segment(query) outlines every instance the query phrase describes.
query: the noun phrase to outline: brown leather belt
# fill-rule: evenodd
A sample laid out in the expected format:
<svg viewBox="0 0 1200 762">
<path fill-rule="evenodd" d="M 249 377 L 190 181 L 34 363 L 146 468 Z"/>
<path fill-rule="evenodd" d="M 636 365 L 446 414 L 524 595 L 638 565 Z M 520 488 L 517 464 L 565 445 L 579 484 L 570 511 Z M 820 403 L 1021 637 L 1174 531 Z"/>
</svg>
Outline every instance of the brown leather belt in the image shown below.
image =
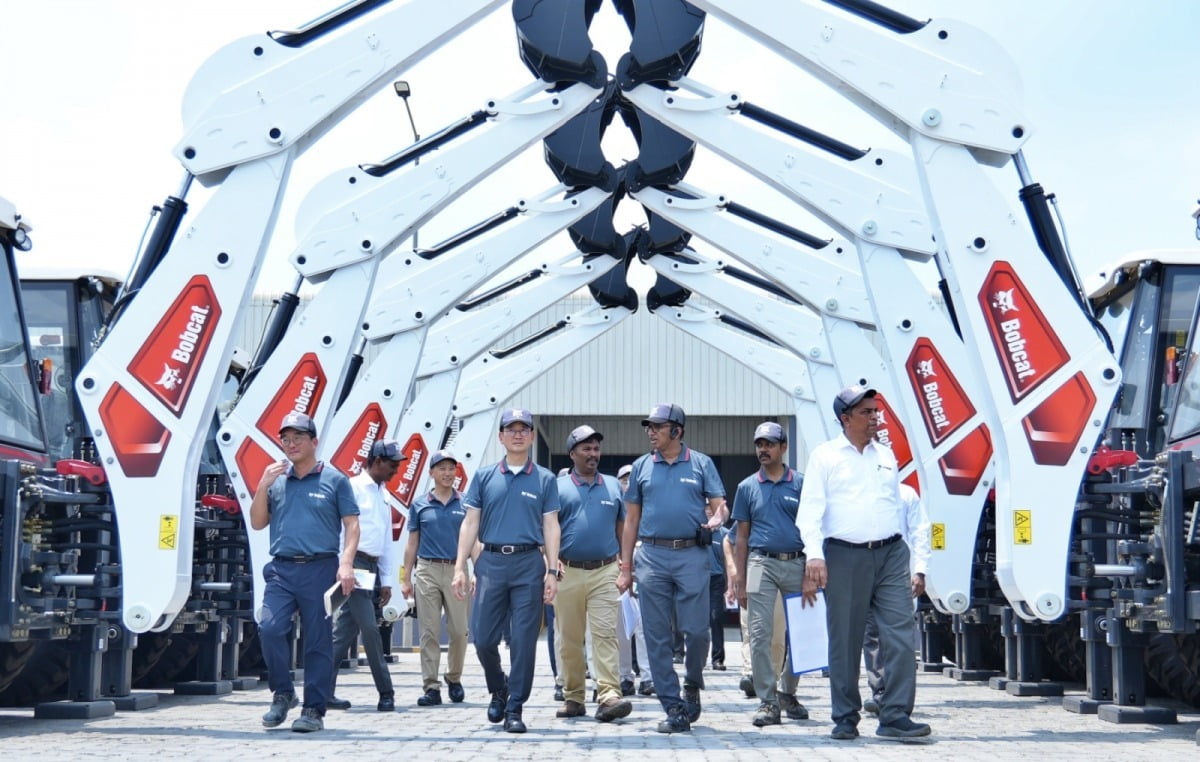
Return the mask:
<svg viewBox="0 0 1200 762">
<path fill-rule="evenodd" d="M 560 558 L 560 562 L 566 567 L 584 570 L 595 570 L 609 565 L 613 563 L 617 560 L 617 556 L 613 556 L 605 559 L 590 561 L 573 561 Z"/>
</svg>

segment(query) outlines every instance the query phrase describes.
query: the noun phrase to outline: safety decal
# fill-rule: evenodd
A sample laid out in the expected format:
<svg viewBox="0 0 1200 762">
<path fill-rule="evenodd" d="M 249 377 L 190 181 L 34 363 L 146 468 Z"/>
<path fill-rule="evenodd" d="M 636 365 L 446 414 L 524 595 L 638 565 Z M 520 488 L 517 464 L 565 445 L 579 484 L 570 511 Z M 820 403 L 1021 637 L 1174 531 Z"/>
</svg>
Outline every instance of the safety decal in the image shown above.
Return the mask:
<svg viewBox="0 0 1200 762">
<path fill-rule="evenodd" d="M 158 548 L 161 550 L 175 550 L 177 547 L 178 531 L 178 517 L 170 514 L 164 514 L 160 516 Z"/>
<path fill-rule="evenodd" d="M 1013 515 L 1014 543 L 1020 545 L 1029 545 L 1033 543 L 1033 533 L 1031 517 L 1031 510 L 1014 510 Z"/>
<path fill-rule="evenodd" d="M 931 526 L 931 550 L 945 550 L 946 546 L 945 537 L 945 523 L 933 523 Z"/>
</svg>

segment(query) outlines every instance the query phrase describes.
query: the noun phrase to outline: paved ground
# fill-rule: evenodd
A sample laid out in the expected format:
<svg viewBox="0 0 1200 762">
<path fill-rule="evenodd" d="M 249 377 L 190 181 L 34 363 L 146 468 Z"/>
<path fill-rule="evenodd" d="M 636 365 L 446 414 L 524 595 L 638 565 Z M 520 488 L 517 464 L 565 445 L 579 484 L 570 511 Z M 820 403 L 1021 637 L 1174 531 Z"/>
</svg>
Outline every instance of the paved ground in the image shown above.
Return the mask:
<svg viewBox="0 0 1200 762">
<path fill-rule="evenodd" d="M 917 719 L 932 724 L 934 733 L 921 747 L 875 738 L 873 720 L 863 720 L 861 738 L 852 742 L 830 740 L 828 682 L 817 676 L 802 678 L 798 695 L 814 719 L 759 730 L 749 723 L 756 704 L 738 691 L 740 653 L 734 644 L 729 672 L 708 672 L 703 715 L 691 733 L 668 736 L 654 732 L 661 713 L 655 698 L 637 698 L 631 717 L 606 726 L 591 719 L 556 720 L 550 671 L 543 646 L 532 699 L 524 711 L 529 734 L 510 736 L 486 721 L 482 674 L 469 649 L 465 704 L 424 709 L 414 706 L 420 691 L 418 655 L 402 652 L 392 669 L 398 693 L 398 712 L 384 716 L 374 710 L 376 697 L 366 666 L 342 674 L 338 694 L 356 704 L 349 712 L 329 712 L 325 731 L 307 736 L 288 731 L 295 709 L 281 729 L 262 730 L 259 719 L 271 700 L 265 686 L 218 698 L 162 695 L 158 708 L 94 720 L 34 720 L 32 710 L 0 710 L 0 748 L 6 760 L 32 760 L 35 756 L 119 758 L 126 760 L 187 758 L 200 759 L 290 758 L 308 760 L 335 758 L 422 760 L 539 760 L 641 754 L 650 759 L 758 760 L 798 751 L 806 759 L 906 759 L 931 752 L 954 761 L 1023 759 L 1170 760 L 1199 759 L 1200 710 L 1179 707 L 1178 726 L 1117 725 L 1062 710 L 1058 699 L 1018 698 L 976 683 L 958 683 L 934 674 L 919 677 Z"/>
</svg>

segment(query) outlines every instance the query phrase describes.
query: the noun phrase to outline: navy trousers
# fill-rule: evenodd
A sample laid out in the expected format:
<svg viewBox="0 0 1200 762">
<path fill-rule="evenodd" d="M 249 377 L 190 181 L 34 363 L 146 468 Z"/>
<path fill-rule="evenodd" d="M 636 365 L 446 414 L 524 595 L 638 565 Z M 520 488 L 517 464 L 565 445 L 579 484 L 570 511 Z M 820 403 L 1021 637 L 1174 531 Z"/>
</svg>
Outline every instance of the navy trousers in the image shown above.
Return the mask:
<svg viewBox="0 0 1200 762">
<path fill-rule="evenodd" d="M 292 616 L 299 610 L 303 632 L 304 656 L 304 688 L 303 707 L 315 709 L 324 715 L 333 675 L 332 623 L 324 611 L 324 593 L 337 579 L 338 558 L 332 557 L 306 563 L 272 561 L 264 567 L 265 584 L 262 616 L 259 626 L 260 645 L 267 670 L 270 690 L 274 693 L 295 691 L 290 669 L 290 651 L 288 638 L 292 628 Z"/>
<path fill-rule="evenodd" d="M 543 595 L 546 570 L 543 556 L 536 551 L 507 555 L 496 552 L 483 551 L 475 568 L 476 587 L 471 626 L 478 658 L 485 674 L 488 693 L 495 693 L 505 689 L 506 682 L 498 647 L 508 624 L 512 627 L 509 644 L 510 668 L 507 684 L 509 696 L 505 712 L 519 713 L 531 693 L 538 638 L 543 618 Z"/>
</svg>

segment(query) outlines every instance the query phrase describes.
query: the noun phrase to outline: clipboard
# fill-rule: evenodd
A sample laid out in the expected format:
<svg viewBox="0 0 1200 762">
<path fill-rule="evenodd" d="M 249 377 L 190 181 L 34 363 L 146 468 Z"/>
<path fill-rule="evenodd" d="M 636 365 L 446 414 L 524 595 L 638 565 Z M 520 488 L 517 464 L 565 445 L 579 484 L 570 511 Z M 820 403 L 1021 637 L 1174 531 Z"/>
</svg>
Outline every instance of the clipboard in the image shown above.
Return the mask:
<svg viewBox="0 0 1200 762">
<path fill-rule="evenodd" d="M 336 581 L 324 594 L 324 606 L 327 617 L 332 617 L 348 598 L 342 591 L 340 581 Z M 375 586 L 376 574 L 367 570 L 355 569 L 355 589 L 373 591 Z"/>
<path fill-rule="evenodd" d="M 815 605 L 802 608 L 803 596 L 799 593 L 792 593 L 784 596 L 784 606 L 791 666 L 793 674 L 798 675 L 828 668 L 828 638 L 824 594 L 821 590 L 817 595 Z"/>
</svg>

